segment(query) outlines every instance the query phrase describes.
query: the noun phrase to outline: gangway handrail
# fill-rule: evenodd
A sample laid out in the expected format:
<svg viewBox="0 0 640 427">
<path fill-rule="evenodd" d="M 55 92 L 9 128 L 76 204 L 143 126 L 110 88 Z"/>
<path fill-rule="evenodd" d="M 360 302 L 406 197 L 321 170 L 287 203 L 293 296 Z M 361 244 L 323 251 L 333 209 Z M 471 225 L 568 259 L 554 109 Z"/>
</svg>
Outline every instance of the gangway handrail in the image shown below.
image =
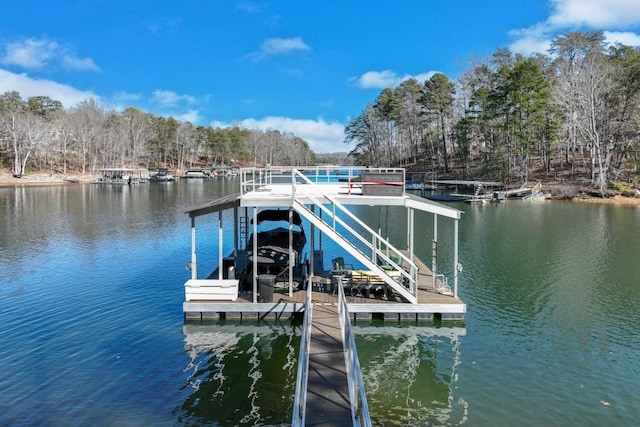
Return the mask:
<svg viewBox="0 0 640 427">
<path fill-rule="evenodd" d="M 307 387 L 308 385 L 309 359 L 312 321 L 312 291 L 311 280 L 308 280 L 307 285 L 302 334 L 300 344 L 294 401 L 292 420 L 292 427 L 303 427 L 305 424 Z"/>
<path fill-rule="evenodd" d="M 351 327 L 350 317 L 343 287 L 340 283 L 338 286 L 338 311 L 342 336 L 346 370 L 349 392 L 352 420 L 352 426 L 364 426 L 369 427 L 372 425 L 365 391 L 363 378 L 352 328 Z"/>
<path fill-rule="evenodd" d="M 357 217 L 339 202 L 328 195 L 323 195 L 323 197 L 330 201 L 332 205 L 344 213 L 372 236 L 373 242 L 370 242 L 354 230 L 333 212 L 305 191 L 301 191 L 305 196 L 314 202 L 322 211 L 327 213 L 333 220 L 337 222 L 372 251 L 372 255 L 379 256 L 384 261 L 391 266 L 410 282 L 410 291 L 417 297 L 418 290 L 417 283 L 417 265 L 382 236 Z M 398 265 L 378 247 L 380 244 L 389 249 L 406 261 L 409 266 L 409 272 Z M 296 180 L 296 175 L 300 176 L 307 184 L 316 185 L 304 175 L 294 169 L 294 174 L 292 177 L 292 184 L 294 187 L 293 196 L 295 199 L 295 193 L 303 187 L 295 186 Z M 334 223 L 331 228 L 337 233 Z M 373 258 L 372 262 L 376 263 L 377 259 Z"/>
</svg>

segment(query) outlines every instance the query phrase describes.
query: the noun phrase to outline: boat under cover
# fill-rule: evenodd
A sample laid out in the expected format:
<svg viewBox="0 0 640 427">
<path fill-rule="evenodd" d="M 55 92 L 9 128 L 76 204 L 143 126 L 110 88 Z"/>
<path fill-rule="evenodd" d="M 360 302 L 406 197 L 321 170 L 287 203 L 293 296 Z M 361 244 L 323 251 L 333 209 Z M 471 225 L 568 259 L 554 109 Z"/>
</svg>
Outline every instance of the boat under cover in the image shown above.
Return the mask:
<svg viewBox="0 0 640 427">
<path fill-rule="evenodd" d="M 259 212 L 251 222 L 252 227 L 255 220 L 259 229 L 257 233 L 257 248 L 256 259 L 258 268 L 257 275 L 268 274 L 283 278 L 288 274 L 289 262 L 289 210 L 270 209 Z M 294 269 L 298 270 L 304 263 L 301 258 L 306 242 L 306 238 L 302 223 L 302 219 L 297 212 L 292 211 L 291 225 L 295 226 L 291 229 L 291 253 L 294 258 Z M 248 237 L 246 248 L 247 258 L 245 273 L 243 282 L 252 283 L 252 271 L 254 259 L 253 248 L 254 233 Z M 286 226 L 282 226 L 282 222 L 286 222 Z"/>
</svg>

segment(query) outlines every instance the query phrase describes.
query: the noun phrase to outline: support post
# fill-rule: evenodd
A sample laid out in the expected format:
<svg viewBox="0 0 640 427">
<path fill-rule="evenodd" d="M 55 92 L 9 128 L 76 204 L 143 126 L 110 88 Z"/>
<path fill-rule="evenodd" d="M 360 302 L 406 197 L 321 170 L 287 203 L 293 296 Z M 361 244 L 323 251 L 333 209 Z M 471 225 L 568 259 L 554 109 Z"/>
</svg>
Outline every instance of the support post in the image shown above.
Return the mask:
<svg viewBox="0 0 640 427">
<path fill-rule="evenodd" d="M 234 250 L 233 252 L 234 256 L 234 260 L 237 260 L 238 256 L 239 240 L 239 221 L 238 208 L 239 207 L 235 206 L 233 211 L 234 219 Z"/>
<path fill-rule="evenodd" d="M 195 217 L 191 217 L 191 279 L 196 280 L 197 278 L 197 267 L 196 246 L 196 232 Z"/>
<path fill-rule="evenodd" d="M 289 217 L 289 268 L 289 297 L 293 297 L 293 274 L 295 258 L 293 255 L 293 208 L 290 206 L 288 215 Z"/>
<path fill-rule="evenodd" d="M 454 297 L 458 297 L 458 277 L 459 273 L 458 264 L 459 264 L 458 257 L 459 253 L 458 242 L 458 230 L 459 222 L 456 218 L 454 221 L 454 258 L 453 262 L 454 262 L 453 268 L 454 280 Z"/>
<path fill-rule="evenodd" d="M 218 277 L 219 281 L 223 279 L 223 228 L 222 215 L 222 211 L 219 211 L 218 214 L 218 266 L 219 266 L 218 270 L 219 272 Z"/>
<path fill-rule="evenodd" d="M 320 233 L 319 240 L 319 250 L 321 253 L 323 249 L 322 242 L 322 233 Z M 324 210 L 320 209 L 319 214 L 321 221 L 323 217 L 323 211 Z"/>
<path fill-rule="evenodd" d="M 315 261 L 315 226 L 313 222 L 310 223 L 311 238 L 311 242 L 310 247 L 311 245 L 310 258 L 310 274 L 312 277 L 315 273 L 314 269 Z M 315 215 L 315 207 L 312 203 L 311 206 L 311 210 Z"/>
<path fill-rule="evenodd" d="M 258 261 L 257 263 L 258 256 L 257 252 L 258 244 L 257 219 L 258 209 L 255 205 L 253 208 L 253 229 L 252 260 L 252 272 L 253 294 L 253 303 L 257 303 L 258 284 L 257 281 L 257 271 Z"/>
<path fill-rule="evenodd" d="M 436 280 L 437 272 L 437 252 L 438 230 L 438 218 L 437 214 L 434 214 L 434 227 L 433 236 L 432 259 L 432 276 L 433 288 L 436 289 L 437 279 Z"/>
<path fill-rule="evenodd" d="M 409 207 L 407 210 L 407 228 L 406 241 L 407 249 L 409 249 L 411 238 L 411 233 L 412 233 L 410 221 L 410 213 L 411 209 Z"/>
<path fill-rule="evenodd" d="M 414 263 L 414 228 L 415 212 L 413 208 L 409 208 L 408 213 L 408 219 L 409 223 L 407 228 L 410 230 L 409 239 L 409 257 L 412 263 Z M 411 274 L 414 281 L 414 294 L 417 300 L 418 296 L 418 276 L 417 272 L 413 266 L 412 269 Z"/>
<path fill-rule="evenodd" d="M 410 208 L 409 209 L 409 224 L 408 228 L 410 229 L 410 232 L 408 244 L 408 249 L 410 254 L 410 258 L 413 263 L 414 253 L 414 237 L 415 217 L 415 213 L 414 209 Z"/>
</svg>

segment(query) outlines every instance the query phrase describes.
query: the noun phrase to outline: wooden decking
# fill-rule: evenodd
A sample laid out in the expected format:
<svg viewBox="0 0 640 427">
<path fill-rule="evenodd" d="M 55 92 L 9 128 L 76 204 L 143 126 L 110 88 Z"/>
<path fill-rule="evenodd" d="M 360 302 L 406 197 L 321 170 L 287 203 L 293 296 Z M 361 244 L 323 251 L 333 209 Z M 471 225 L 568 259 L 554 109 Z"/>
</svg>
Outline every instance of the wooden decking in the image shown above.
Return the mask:
<svg viewBox="0 0 640 427">
<path fill-rule="evenodd" d="M 408 320 L 431 320 L 435 317 L 445 320 L 462 321 L 466 312 L 466 305 L 460 298 L 436 293 L 431 283 L 431 276 L 427 276 L 429 284 L 419 281 L 418 304 L 409 304 L 390 291 L 386 300 L 382 293 L 372 293 L 367 297 L 363 295 L 347 295 L 348 308 L 354 320 L 362 320 L 378 315 L 389 321 Z M 240 294 L 237 301 L 189 301 L 183 303 L 185 318 L 195 320 L 223 317 L 231 319 L 277 319 L 290 316 L 294 313 L 303 311 L 306 291 L 296 289 L 290 297 L 287 288 L 275 289 L 272 303 L 253 303 L 253 294 L 249 292 Z M 312 299 L 315 304 L 324 304 L 337 305 L 338 295 L 332 290 L 328 279 L 318 278 L 312 284 Z"/>
<path fill-rule="evenodd" d="M 366 291 L 354 292 L 350 289 L 345 289 L 349 312 L 353 316 L 353 320 L 368 320 L 374 315 L 378 315 L 389 321 L 405 320 L 409 321 L 432 320 L 436 317 L 445 320 L 459 321 L 464 319 L 466 304 L 458 297 L 438 293 L 434 287 L 432 271 L 419 259 L 414 256 L 414 261 L 418 268 L 418 304 L 409 303 L 383 285 L 387 292 L 382 292 L 380 288 L 373 287 Z M 272 302 L 268 303 L 253 303 L 253 294 L 249 292 L 240 293 L 237 301 L 184 301 L 183 309 L 186 319 L 215 319 L 221 317 L 236 319 L 264 319 L 279 318 L 303 311 L 306 291 L 297 289 L 289 296 L 288 283 L 277 283 Z M 339 297 L 330 280 L 330 271 L 323 271 L 320 275 L 312 277 L 313 302 L 336 305 Z M 355 274 L 359 274 L 356 269 Z"/>
</svg>

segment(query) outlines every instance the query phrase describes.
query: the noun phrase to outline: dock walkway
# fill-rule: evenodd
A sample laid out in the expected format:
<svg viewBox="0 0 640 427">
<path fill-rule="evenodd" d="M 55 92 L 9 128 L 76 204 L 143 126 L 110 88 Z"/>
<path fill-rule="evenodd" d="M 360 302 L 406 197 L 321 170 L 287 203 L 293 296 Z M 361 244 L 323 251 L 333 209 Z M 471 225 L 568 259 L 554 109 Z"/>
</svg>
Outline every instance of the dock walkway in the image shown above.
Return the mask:
<svg viewBox="0 0 640 427">
<path fill-rule="evenodd" d="M 351 412 L 343 346 L 337 306 L 315 303 L 313 307 L 313 318 L 309 359 L 309 367 L 306 412 L 306 426 L 351 426 Z"/>
</svg>

